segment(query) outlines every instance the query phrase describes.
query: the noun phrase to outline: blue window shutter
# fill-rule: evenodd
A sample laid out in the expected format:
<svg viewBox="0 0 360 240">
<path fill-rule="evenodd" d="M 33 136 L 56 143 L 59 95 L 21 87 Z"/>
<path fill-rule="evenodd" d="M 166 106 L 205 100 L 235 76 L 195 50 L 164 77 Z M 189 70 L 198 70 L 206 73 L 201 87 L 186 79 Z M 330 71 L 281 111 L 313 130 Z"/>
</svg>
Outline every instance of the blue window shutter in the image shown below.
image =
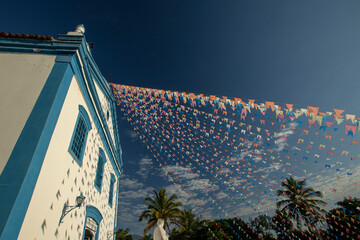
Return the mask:
<svg viewBox="0 0 360 240">
<path fill-rule="evenodd" d="M 79 160 L 83 149 L 86 132 L 86 127 L 84 121 L 82 117 L 79 117 L 78 120 L 75 132 L 75 135 L 73 139 L 71 149 L 77 158 Z"/>
<path fill-rule="evenodd" d="M 74 131 L 71 140 L 69 148 L 69 152 L 80 166 L 82 165 L 82 159 L 84 154 L 86 141 L 89 130 L 90 131 L 91 127 L 91 123 L 88 115 L 84 107 L 80 105 L 79 106 L 79 112 Z"/>
<path fill-rule="evenodd" d="M 99 156 L 97 166 L 96 174 L 95 178 L 95 182 L 94 184 L 98 191 L 101 193 L 102 184 L 103 180 L 104 170 L 104 165 L 106 161 L 106 158 L 104 152 L 100 147 L 99 150 Z"/>
<path fill-rule="evenodd" d="M 109 193 L 109 198 L 108 202 L 111 207 L 112 207 L 113 197 L 113 192 L 114 188 L 115 178 L 114 174 L 111 174 L 110 182 Z"/>
</svg>

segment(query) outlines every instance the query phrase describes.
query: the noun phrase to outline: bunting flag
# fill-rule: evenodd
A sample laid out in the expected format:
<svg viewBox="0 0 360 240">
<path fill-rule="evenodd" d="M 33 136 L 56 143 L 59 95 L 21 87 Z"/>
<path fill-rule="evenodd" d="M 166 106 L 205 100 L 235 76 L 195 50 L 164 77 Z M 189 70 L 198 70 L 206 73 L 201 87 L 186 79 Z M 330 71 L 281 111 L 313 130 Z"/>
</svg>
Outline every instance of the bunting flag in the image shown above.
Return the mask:
<svg viewBox="0 0 360 240">
<path fill-rule="evenodd" d="M 206 213 L 209 219 L 224 219 L 234 216 L 243 218 L 260 214 L 273 214 L 276 208 L 276 204 L 283 196 L 277 196 L 276 192 L 287 177 L 292 176 L 296 179 L 306 179 L 309 186 L 322 192 L 327 203 L 331 205 L 345 197 L 359 196 L 358 186 L 360 165 L 356 158 L 360 158 L 358 146 L 359 140 L 355 130 L 359 129 L 359 118 L 354 115 L 342 115 L 344 110 L 336 109 L 332 112 L 321 112 L 318 107 L 308 106 L 306 108 L 296 107 L 292 104 L 278 104 L 268 101 L 263 103 L 250 99 L 246 102 L 240 98 L 219 97 L 214 95 L 188 93 L 110 84 L 115 99 L 123 115 L 146 146 L 171 181 L 184 192 L 189 193 L 189 197 L 199 203 L 199 209 Z M 228 223 L 228 227 L 232 227 L 235 235 L 236 225 Z"/>
</svg>

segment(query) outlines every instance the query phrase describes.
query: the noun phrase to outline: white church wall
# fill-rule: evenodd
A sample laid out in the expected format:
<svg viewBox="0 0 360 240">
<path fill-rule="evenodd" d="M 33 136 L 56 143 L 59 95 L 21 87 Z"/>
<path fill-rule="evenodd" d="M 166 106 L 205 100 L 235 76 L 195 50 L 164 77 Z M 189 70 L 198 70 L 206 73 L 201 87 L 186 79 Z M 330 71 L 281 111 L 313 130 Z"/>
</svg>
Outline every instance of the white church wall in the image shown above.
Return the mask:
<svg viewBox="0 0 360 240">
<path fill-rule="evenodd" d="M 42 89 L 52 69 L 55 62 L 55 55 L 24 54 L 22 53 L 0 53 L 0 132 L 1 132 L 0 139 L 0 174 L 1 174 L 20 135 Z"/>
<path fill-rule="evenodd" d="M 112 208 L 108 203 L 110 179 L 110 173 L 116 175 L 108 157 L 100 137 L 89 110 L 76 79 L 74 75 L 48 148 L 39 177 L 22 226 L 19 235 L 19 239 L 82 239 L 84 228 L 86 212 L 86 205 L 90 205 L 96 208 L 101 212 L 103 219 L 100 224 L 99 229 L 99 239 L 107 239 L 108 234 L 112 232 L 114 227 L 116 200 L 116 192 L 118 181 L 115 182 Z M 73 158 L 68 151 L 79 111 L 79 104 L 85 108 L 90 118 L 92 128 L 88 133 L 85 150 L 81 166 Z M 99 146 L 103 149 L 106 155 L 106 162 L 104 168 L 104 174 L 101 193 L 95 188 L 94 184 L 99 154 Z M 75 199 L 81 193 L 86 197 L 84 205 L 72 211 L 64 218 L 62 223 L 58 226 L 64 203 L 75 206 Z"/>
<path fill-rule="evenodd" d="M 96 90 L 100 101 L 101 105 L 105 118 L 106 122 L 108 126 L 113 143 L 115 143 L 114 130 L 112 122 L 113 121 L 112 118 L 113 118 L 112 113 L 110 108 L 110 104 L 105 96 L 101 90 L 96 82 L 94 80 Z"/>
</svg>

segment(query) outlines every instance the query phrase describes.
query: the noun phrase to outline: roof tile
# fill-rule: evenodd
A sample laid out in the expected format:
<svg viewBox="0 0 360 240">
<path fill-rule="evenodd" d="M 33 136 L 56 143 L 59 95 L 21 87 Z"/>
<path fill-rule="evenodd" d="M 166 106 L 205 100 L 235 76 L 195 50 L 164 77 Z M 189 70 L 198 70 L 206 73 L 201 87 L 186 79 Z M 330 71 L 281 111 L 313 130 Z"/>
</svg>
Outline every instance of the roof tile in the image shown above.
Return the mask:
<svg viewBox="0 0 360 240">
<path fill-rule="evenodd" d="M 0 37 L 5 38 L 14 38 L 27 39 L 44 40 L 52 40 L 55 39 L 51 36 L 47 35 L 27 34 L 24 34 L 10 33 L 0 32 Z"/>
</svg>

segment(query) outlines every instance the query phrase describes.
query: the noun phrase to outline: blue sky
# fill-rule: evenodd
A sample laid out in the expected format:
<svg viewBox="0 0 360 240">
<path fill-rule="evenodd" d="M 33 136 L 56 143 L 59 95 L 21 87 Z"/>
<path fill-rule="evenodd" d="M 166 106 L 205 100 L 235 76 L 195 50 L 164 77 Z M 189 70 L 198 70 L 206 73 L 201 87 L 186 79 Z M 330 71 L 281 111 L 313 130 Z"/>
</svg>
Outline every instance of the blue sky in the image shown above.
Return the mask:
<svg viewBox="0 0 360 240">
<path fill-rule="evenodd" d="M 65 1 L 60 2 L 38 1 L 8 1 L 1 4 L 0 31 L 18 33 L 33 33 L 55 36 L 73 30 L 77 24 L 85 24 L 87 41 L 95 43 L 93 55 L 104 76 L 108 78 L 111 71 L 113 83 L 160 89 L 209 94 L 247 99 L 254 99 L 261 102 L 273 101 L 277 104 L 292 103 L 300 108 L 308 105 L 319 106 L 322 111 L 330 111 L 334 108 L 345 109 L 348 114 L 359 114 L 360 64 L 360 26 L 360 1 L 311 0 L 299 1 L 111 1 Z M 166 187 L 171 191 L 178 193 L 183 201 L 190 201 L 188 206 L 197 206 L 189 195 L 176 189 L 157 162 L 126 121 L 119 111 L 120 136 L 123 150 L 124 171 L 119 203 L 119 226 L 131 228 L 133 232 L 141 233 L 145 224 L 137 222 L 137 216 L 141 213 L 141 202 L 153 188 Z M 211 182 L 204 176 L 195 176 L 204 182 L 201 186 L 193 186 L 196 191 L 207 185 L 221 190 L 221 186 L 216 182 Z M 318 175 L 318 180 L 311 186 L 323 188 L 325 181 L 329 184 L 341 184 L 329 179 L 324 175 Z M 300 133 L 294 132 L 288 142 L 295 145 Z M 340 149 L 344 141 L 333 143 Z M 343 169 L 349 169 L 350 165 L 343 164 Z"/>
</svg>

